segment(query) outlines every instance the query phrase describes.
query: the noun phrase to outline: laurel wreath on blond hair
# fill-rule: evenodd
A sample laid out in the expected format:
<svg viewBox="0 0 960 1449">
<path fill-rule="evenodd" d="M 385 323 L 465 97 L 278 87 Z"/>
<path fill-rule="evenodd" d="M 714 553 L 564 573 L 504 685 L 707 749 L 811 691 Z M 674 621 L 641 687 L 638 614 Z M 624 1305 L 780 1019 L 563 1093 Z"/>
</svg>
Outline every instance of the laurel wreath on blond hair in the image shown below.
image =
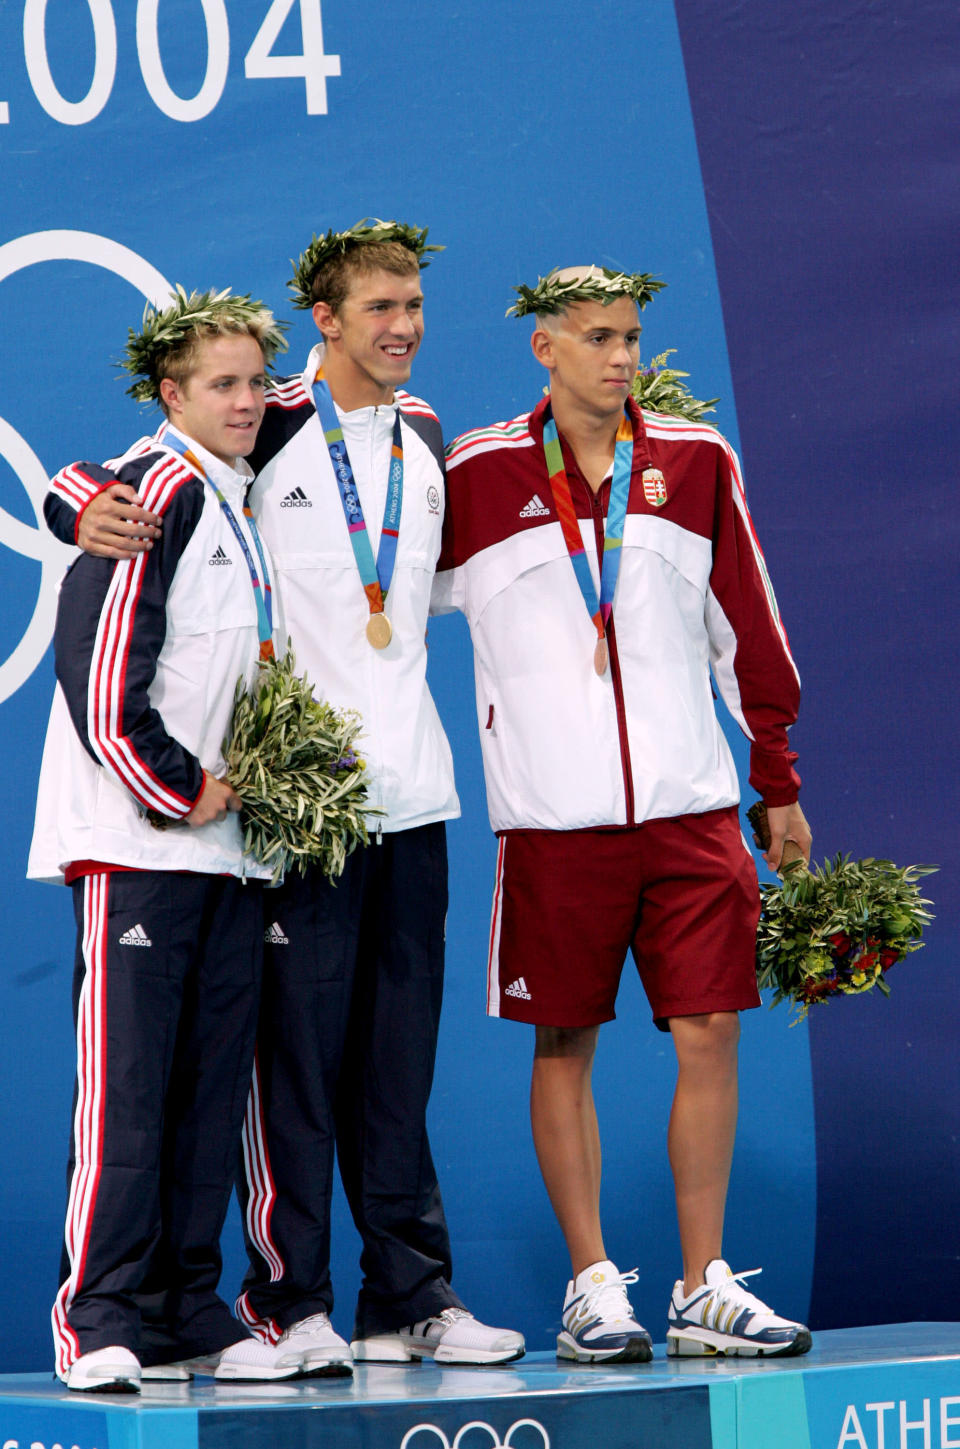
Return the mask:
<svg viewBox="0 0 960 1449">
<path fill-rule="evenodd" d="M 287 325 L 275 320 L 271 311 L 261 302 L 246 295 L 233 295 L 230 289 L 187 292 L 177 283 L 168 307 L 159 309 L 148 303 L 144 310 L 140 332 L 129 329 L 127 346 L 118 365 L 136 379 L 126 392 L 142 403 L 159 399 L 160 365 L 170 352 L 211 329 L 217 333 L 246 332 L 253 324 L 267 367 L 277 352 L 288 347 L 283 333 Z"/>
<path fill-rule="evenodd" d="M 656 293 L 664 289 L 667 284 L 647 273 L 626 273 L 606 268 L 599 268 L 599 275 L 595 272 L 560 280 L 558 269 L 539 279 L 533 288 L 521 284 L 513 288 L 519 299 L 507 309 L 505 316 L 543 315 L 560 313 L 573 302 L 596 302 L 606 306 L 623 295 L 632 298 L 641 310 L 651 301 Z"/>
<path fill-rule="evenodd" d="M 296 308 L 306 310 L 312 308 L 314 301 L 311 295 L 311 285 L 319 268 L 336 256 L 342 256 L 355 247 L 372 243 L 397 242 L 414 253 L 421 269 L 428 267 L 431 259 L 425 254 L 443 251 L 444 246 L 427 243 L 428 228 L 420 228 L 392 220 L 388 221 L 366 217 L 350 228 L 340 232 L 329 231 L 321 237 L 314 236 L 310 244 L 293 265 L 294 275 L 287 285 L 292 294 L 292 303 Z"/>
</svg>

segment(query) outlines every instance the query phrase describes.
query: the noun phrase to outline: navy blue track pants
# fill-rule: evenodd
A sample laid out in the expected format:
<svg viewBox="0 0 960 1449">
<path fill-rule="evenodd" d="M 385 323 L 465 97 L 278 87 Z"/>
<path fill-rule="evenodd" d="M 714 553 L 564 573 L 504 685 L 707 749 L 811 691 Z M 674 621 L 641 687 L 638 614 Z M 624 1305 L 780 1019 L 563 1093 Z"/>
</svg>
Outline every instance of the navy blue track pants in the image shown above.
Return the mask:
<svg viewBox="0 0 960 1449">
<path fill-rule="evenodd" d="M 441 1010 L 447 883 L 445 827 L 438 823 L 394 833 L 352 855 L 335 887 L 314 869 L 304 878 L 294 871 L 280 890 L 264 893 L 266 916 L 264 983 L 254 1085 L 244 1130 L 244 1217 L 251 1264 L 237 1308 L 241 1319 L 270 1341 L 297 1320 L 333 1305 L 330 1265 L 330 1211 L 335 1144 L 344 1188 L 362 1243 L 363 1279 L 353 1335 L 366 1336 L 394 1329 L 460 1302 L 448 1284 L 451 1272 L 449 1240 L 425 1125 Z"/>
<path fill-rule="evenodd" d="M 246 1335 L 215 1291 L 220 1269 L 219 1239 L 230 1196 L 252 1065 L 262 963 L 262 892 L 259 883 L 182 872 L 101 872 L 78 879 L 73 888 L 78 935 L 73 984 L 78 1063 L 69 1169 L 63 1274 L 52 1316 L 58 1369 L 62 1372 L 83 1353 L 119 1343 L 148 1362 L 218 1351 Z M 153 1352 L 141 1333 L 140 1296 L 153 1287 L 163 1301 L 164 1347 Z"/>
</svg>

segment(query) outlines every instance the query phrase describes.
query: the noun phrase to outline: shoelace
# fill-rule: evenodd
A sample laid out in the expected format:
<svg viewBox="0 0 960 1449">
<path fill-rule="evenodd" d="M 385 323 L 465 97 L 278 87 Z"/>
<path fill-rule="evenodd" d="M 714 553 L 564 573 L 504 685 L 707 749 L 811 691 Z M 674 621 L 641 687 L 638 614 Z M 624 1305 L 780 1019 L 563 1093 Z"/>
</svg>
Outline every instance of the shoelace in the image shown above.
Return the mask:
<svg viewBox="0 0 960 1449">
<path fill-rule="evenodd" d="M 773 1312 L 770 1307 L 742 1286 L 745 1279 L 758 1274 L 763 1270 L 757 1269 L 731 1273 L 731 1277 L 712 1287 L 704 1305 L 704 1312 L 718 1313 L 725 1307 L 735 1305 L 741 1309 L 748 1308 L 755 1312 L 769 1314 Z"/>
<path fill-rule="evenodd" d="M 620 1273 L 616 1279 L 610 1278 L 584 1292 L 579 1311 L 585 1316 L 594 1313 L 601 1317 L 610 1316 L 632 1318 L 632 1309 L 626 1293 L 626 1287 L 637 1282 L 639 1277 L 638 1270 L 634 1269 L 626 1273 Z M 607 1311 L 603 1312 L 604 1303 Z"/>
<path fill-rule="evenodd" d="M 472 1318 L 473 1316 L 469 1311 L 461 1307 L 450 1305 L 439 1313 L 432 1315 L 433 1320 L 441 1322 L 448 1325 L 451 1325 L 459 1320 Z"/>
<path fill-rule="evenodd" d="M 321 1311 L 302 1320 L 296 1324 L 296 1331 L 312 1332 L 318 1329 L 325 1329 L 331 1326 L 329 1318 L 325 1312 Z"/>
</svg>

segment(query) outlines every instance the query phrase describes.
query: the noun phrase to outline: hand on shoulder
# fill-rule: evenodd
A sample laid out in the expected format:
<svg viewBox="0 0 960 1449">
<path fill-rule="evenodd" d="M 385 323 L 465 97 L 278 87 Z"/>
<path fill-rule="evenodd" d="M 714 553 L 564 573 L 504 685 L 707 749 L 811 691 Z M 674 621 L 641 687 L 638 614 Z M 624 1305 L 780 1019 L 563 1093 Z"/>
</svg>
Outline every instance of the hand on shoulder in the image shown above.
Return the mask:
<svg viewBox="0 0 960 1449">
<path fill-rule="evenodd" d="M 160 534 L 162 525 L 159 516 L 140 506 L 138 494 L 131 485 L 119 482 L 106 486 L 87 503 L 80 516 L 77 531 L 77 542 L 84 551 L 98 557 L 125 560 L 153 547 L 153 542 Z"/>
</svg>

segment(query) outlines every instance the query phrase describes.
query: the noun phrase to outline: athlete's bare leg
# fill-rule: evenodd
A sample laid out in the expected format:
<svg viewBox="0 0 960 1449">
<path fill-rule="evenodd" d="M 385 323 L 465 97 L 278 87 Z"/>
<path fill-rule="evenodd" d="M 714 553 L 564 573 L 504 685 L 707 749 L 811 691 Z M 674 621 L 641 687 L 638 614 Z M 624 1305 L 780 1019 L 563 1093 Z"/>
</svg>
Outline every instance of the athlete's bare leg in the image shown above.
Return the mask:
<svg viewBox="0 0 960 1449">
<path fill-rule="evenodd" d="M 683 1262 L 685 1295 L 703 1283 L 703 1271 L 710 1260 L 721 1257 L 724 1215 L 738 1111 L 737 1061 L 740 1019 L 736 1013 L 715 1013 L 705 1015 L 671 1018 L 670 1025 L 678 1060 L 678 1076 L 668 1132 L 668 1149 L 674 1180 Z"/>
<path fill-rule="evenodd" d="M 591 1264 L 606 1258 L 602 1237 L 599 1208 L 601 1165 L 599 1132 L 591 1085 L 591 1074 L 599 1027 L 573 1029 L 537 1027 L 531 1090 L 531 1121 L 535 1148 L 544 1182 L 569 1250 L 574 1277 Z"/>
</svg>

